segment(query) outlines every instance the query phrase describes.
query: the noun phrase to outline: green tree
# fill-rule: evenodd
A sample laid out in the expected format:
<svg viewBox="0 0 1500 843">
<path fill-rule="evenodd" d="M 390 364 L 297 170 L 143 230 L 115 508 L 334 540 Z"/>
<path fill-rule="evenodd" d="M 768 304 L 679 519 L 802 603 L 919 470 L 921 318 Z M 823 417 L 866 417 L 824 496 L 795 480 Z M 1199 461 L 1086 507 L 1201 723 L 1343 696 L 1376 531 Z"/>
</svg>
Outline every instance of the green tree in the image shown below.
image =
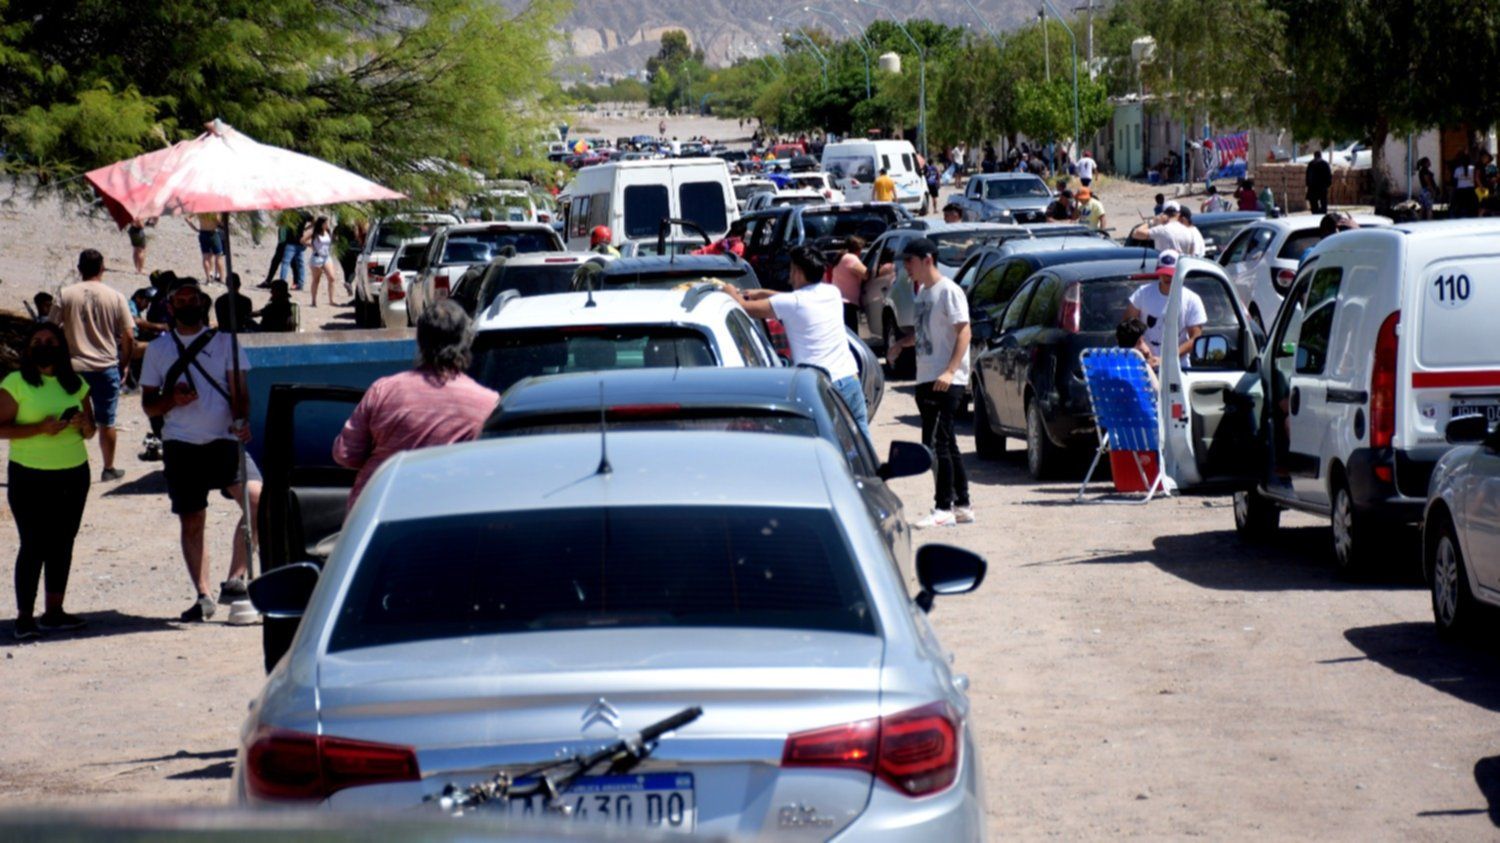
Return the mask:
<svg viewBox="0 0 1500 843">
<path fill-rule="evenodd" d="M 670 108 L 676 110 L 695 106 L 694 88 L 707 80 L 708 74 L 704 65 L 704 56 L 701 50 L 694 50 L 690 48 L 686 33 L 680 30 L 670 30 L 663 34 L 657 54 L 648 59 L 646 68 L 649 82 L 649 103 L 653 106 Z"/>
<path fill-rule="evenodd" d="M 334 4 L 305 0 L 229 0 L 212 3 L 166 0 L 143 3 L 85 2 L 81 0 L 0 0 L 0 141 L 5 169 L 58 179 L 197 134 L 215 116 L 264 142 L 289 147 L 353 169 L 415 196 L 447 196 L 472 186 L 464 167 L 432 167 L 433 160 L 456 162 L 484 173 L 521 173 L 538 166 L 535 142 L 552 122 L 540 103 L 553 90 L 548 76 L 557 27 L 566 9 L 564 0 L 534 0 L 516 13 L 485 0 L 347 0 Z"/>
</svg>

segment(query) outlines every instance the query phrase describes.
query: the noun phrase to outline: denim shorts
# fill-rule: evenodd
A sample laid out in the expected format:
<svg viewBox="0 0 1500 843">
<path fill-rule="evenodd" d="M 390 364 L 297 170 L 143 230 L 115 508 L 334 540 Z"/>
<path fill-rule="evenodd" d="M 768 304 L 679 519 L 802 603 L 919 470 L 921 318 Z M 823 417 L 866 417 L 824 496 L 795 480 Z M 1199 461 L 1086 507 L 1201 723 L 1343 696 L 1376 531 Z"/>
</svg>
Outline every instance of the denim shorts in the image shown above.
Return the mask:
<svg viewBox="0 0 1500 843">
<path fill-rule="evenodd" d="M 101 427 L 115 427 L 121 383 L 120 370 L 112 366 L 108 369 L 97 371 L 82 371 L 78 373 L 89 386 L 89 395 L 92 402 L 95 424 Z"/>
<path fill-rule="evenodd" d="M 223 242 L 218 229 L 211 231 L 199 231 L 198 238 L 201 255 L 224 255 Z"/>
</svg>

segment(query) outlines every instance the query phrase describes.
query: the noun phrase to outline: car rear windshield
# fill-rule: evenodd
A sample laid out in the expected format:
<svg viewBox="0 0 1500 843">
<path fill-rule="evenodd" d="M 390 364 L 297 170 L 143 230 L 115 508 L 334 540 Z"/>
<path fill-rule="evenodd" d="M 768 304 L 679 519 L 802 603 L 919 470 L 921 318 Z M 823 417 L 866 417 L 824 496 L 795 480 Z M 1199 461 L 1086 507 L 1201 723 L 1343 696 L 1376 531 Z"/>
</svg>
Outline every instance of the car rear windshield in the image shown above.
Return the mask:
<svg viewBox="0 0 1500 843">
<path fill-rule="evenodd" d="M 371 536 L 336 617 L 328 648 L 332 652 L 436 639 L 558 630 L 658 627 L 722 627 L 813 630 L 874 635 L 872 608 L 837 524 L 828 511 L 765 507 L 667 506 L 619 506 L 604 508 L 479 513 L 384 523 Z"/>
<path fill-rule="evenodd" d="M 1082 283 L 1082 301 L 1081 330 L 1085 332 L 1112 332 L 1123 319 L 1131 295 L 1143 284 L 1156 282 L 1155 278 L 1140 280 L 1122 277 L 1109 279 L 1096 279 Z M 1231 295 L 1225 285 L 1210 276 L 1189 276 L 1186 283 L 1188 289 L 1198 294 L 1203 301 L 1207 317 L 1206 328 L 1234 329 L 1240 326 Z"/>
<path fill-rule="evenodd" d="M 459 236 L 454 236 L 445 243 L 442 263 L 477 263 L 488 262 L 506 247 L 511 247 L 519 254 L 555 251 L 557 247 L 554 237 L 548 233 L 537 231 L 499 231 L 466 232 Z"/>
<path fill-rule="evenodd" d="M 806 238 L 810 240 L 827 237 L 845 237 L 857 234 L 867 241 L 872 241 L 885 231 L 894 221 L 894 215 L 887 210 L 876 208 L 868 208 L 808 213 L 802 215 L 802 223 Z"/>
<path fill-rule="evenodd" d="M 607 410 L 608 430 L 657 431 L 698 431 L 772 433 L 796 436 L 814 437 L 818 435 L 817 422 L 803 416 L 771 413 L 729 414 L 725 411 L 707 411 L 697 408 L 674 410 L 647 406 L 638 408 L 631 407 Z M 485 430 L 485 437 L 556 433 L 599 432 L 599 421 L 597 408 L 574 414 L 552 415 L 511 420 L 500 417 L 495 430 Z"/>
<path fill-rule="evenodd" d="M 523 378 L 572 372 L 623 369 L 717 366 L 715 355 L 706 336 L 691 328 L 655 325 L 640 326 L 618 325 L 614 326 L 572 326 L 537 329 L 483 331 L 474 342 L 470 375 L 492 389 L 502 392 Z"/>
<path fill-rule="evenodd" d="M 1044 182 L 1035 178 L 1016 178 L 1012 179 L 996 179 L 985 182 L 985 199 L 1032 198 L 1050 198 L 1051 194 Z"/>
<path fill-rule="evenodd" d="M 565 292 L 570 290 L 573 276 L 578 267 L 573 263 L 561 263 L 525 266 L 504 266 L 494 286 L 495 292 L 516 289 L 522 297 Z"/>
<path fill-rule="evenodd" d="M 927 236 L 938 245 L 937 261 L 941 264 L 956 268 L 962 265 L 975 247 L 997 244 L 1016 237 L 1016 232 L 994 231 L 962 231 L 964 232 L 934 233 Z"/>
<path fill-rule="evenodd" d="M 376 247 L 383 250 L 393 250 L 399 247 L 403 241 L 411 239 L 427 238 L 449 223 L 430 222 L 416 223 L 418 222 L 388 221 L 381 224 Z"/>
<path fill-rule="evenodd" d="M 659 269 L 634 273 L 603 274 L 604 284 L 613 289 L 667 289 L 705 279 L 716 279 L 733 284 L 740 290 L 758 289 L 760 285 L 746 264 L 738 267 L 674 269 L 666 267 Z"/>
<path fill-rule="evenodd" d="M 743 183 L 734 186 L 733 190 L 738 201 L 746 201 L 752 196 L 758 193 L 773 193 L 777 191 L 773 184 L 766 182 L 764 183 Z"/>
<path fill-rule="evenodd" d="M 420 270 L 424 261 L 426 253 L 426 244 L 421 245 L 408 245 L 401 253 L 396 262 L 396 269 L 406 272 L 415 272 Z"/>
</svg>

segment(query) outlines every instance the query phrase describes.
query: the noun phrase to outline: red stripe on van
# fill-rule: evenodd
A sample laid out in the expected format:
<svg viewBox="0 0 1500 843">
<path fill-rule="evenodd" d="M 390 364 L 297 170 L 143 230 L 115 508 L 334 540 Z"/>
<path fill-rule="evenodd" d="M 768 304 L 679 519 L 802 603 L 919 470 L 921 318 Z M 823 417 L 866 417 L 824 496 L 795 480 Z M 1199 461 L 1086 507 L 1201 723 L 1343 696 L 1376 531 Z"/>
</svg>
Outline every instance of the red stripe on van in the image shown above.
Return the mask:
<svg viewBox="0 0 1500 843">
<path fill-rule="evenodd" d="M 1477 387 L 1500 387 L 1500 370 L 1483 370 L 1479 371 L 1431 372 L 1415 372 L 1412 377 L 1412 387 L 1417 388 L 1454 388 Z"/>
</svg>

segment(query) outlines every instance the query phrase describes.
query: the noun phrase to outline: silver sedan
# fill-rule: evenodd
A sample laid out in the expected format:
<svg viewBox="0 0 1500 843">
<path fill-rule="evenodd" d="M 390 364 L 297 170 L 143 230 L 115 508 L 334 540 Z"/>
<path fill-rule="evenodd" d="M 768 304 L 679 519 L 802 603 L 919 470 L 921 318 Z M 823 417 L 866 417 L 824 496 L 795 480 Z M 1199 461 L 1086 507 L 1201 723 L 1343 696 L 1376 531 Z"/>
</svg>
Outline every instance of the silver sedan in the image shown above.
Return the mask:
<svg viewBox="0 0 1500 843">
<path fill-rule="evenodd" d="M 661 738 L 654 752 L 625 775 L 588 775 L 559 796 L 574 820 L 732 836 L 774 835 L 779 839 L 980 840 L 986 831 L 979 760 L 970 726 L 971 707 L 926 616 L 935 595 L 971 592 L 984 578 L 985 562 L 966 550 L 926 545 L 910 560 L 893 559 L 839 451 L 821 439 L 745 433 L 626 432 L 557 434 L 494 440 L 403 454 L 384 466 L 363 492 L 325 569 L 296 564 L 270 572 L 252 586 L 253 599 L 267 615 L 303 615 L 299 632 L 245 721 L 233 788 L 243 803 L 300 802 L 360 810 L 419 807 L 449 783 L 463 785 L 589 752 L 693 705 L 702 717 Z M 536 815 L 547 807 L 536 797 L 508 809 Z"/>
</svg>

